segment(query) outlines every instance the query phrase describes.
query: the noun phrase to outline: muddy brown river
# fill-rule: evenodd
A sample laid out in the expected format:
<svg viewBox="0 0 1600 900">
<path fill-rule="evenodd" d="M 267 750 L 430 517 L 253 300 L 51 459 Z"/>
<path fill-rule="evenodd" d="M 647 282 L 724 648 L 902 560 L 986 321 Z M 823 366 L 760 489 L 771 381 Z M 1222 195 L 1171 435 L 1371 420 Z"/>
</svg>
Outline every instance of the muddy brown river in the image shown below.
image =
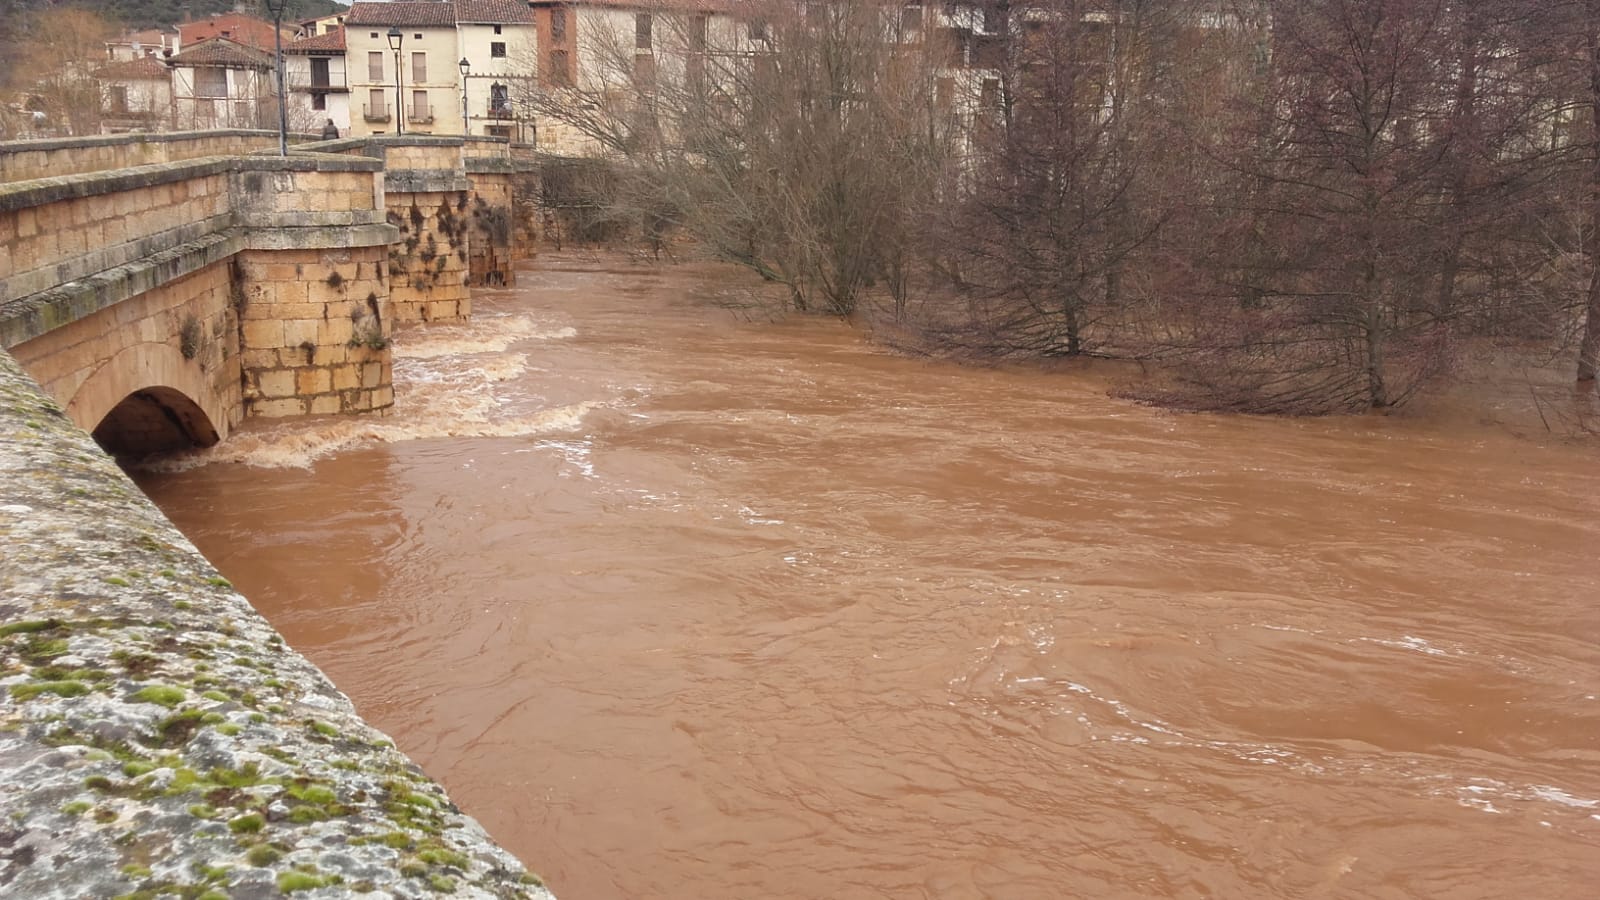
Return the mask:
<svg viewBox="0 0 1600 900">
<path fill-rule="evenodd" d="M 976 370 L 893 356 L 837 322 L 768 320 L 729 311 L 743 277 L 686 266 L 652 269 L 569 255 L 542 258 L 513 289 L 479 295 L 472 324 L 405 331 L 396 343 L 399 406 L 392 417 L 252 427 L 205 457 L 137 475 L 145 489 L 290 640 L 565 900 L 628 898 L 1586 898 L 1600 895 L 1600 463 L 1593 444 L 1541 443 L 1424 417 L 1288 421 L 1167 413 L 1112 398 L 1085 374 Z"/>
</svg>

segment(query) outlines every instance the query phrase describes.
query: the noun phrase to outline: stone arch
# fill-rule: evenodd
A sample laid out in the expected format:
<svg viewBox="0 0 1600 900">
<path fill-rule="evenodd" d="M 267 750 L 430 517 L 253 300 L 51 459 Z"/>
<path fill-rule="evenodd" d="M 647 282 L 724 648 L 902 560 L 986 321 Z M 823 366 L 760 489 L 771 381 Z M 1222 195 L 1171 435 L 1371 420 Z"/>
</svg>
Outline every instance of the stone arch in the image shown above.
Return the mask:
<svg viewBox="0 0 1600 900">
<path fill-rule="evenodd" d="M 78 386 L 64 406 L 70 418 L 81 427 L 92 432 L 97 441 L 110 452 L 137 454 L 213 444 L 226 435 L 228 416 L 221 399 L 215 396 L 198 364 L 184 358 L 178 348 L 162 343 L 146 342 L 129 346 L 93 370 Z"/>
<path fill-rule="evenodd" d="M 94 429 L 92 435 L 104 450 L 118 456 L 140 456 L 215 444 L 220 437 L 206 414 L 195 402 L 181 392 L 164 385 L 134 391 L 112 408 Z"/>
</svg>

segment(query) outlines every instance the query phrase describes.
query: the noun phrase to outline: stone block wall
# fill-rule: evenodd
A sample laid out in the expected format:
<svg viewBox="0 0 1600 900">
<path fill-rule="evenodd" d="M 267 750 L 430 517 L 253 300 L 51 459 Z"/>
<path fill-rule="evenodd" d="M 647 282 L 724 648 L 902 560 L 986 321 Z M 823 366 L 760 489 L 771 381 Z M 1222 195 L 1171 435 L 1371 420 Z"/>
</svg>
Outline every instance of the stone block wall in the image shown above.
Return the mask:
<svg viewBox="0 0 1600 900">
<path fill-rule="evenodd" d="M 0 183 L 122 169 L 151 164 L 168 163 L 210 156 L 240 155 L 277 146 L 278 138 L 276 131 L 252 130 L 219 130 L 211 131 L 135 134 L 0 142 Z"/>
<path fill-rule="evenodd" d="M 242 297 L 240 317 L 244 398 L 250 415 L 268 417 L 366 412 L 389 409 L 393 403 L 392 359 L 388 347 L 391 324 L 386 287 L 386 248 L 364 247 L 241 252 L 237 261 Z"/>
<path fill-rule="evenodd" d="M 239 332 L 229 263 L 223 260 L 11 347 L 11 352 L 81 427 L 93 428 L 136 388 L 164 386 L 180 391 L 196 403 L 209 420 L 211 442 L 225 437 L 242 419 Z M 209 435 L 195 434 L 202 444 Z"/>
<path fill-rule="evenodd" d="M 454 321 L 471 317 L 471 299 L 468 285 L 470 245 L 469 196 L 466 190 L 401 192 L 391 186 L 386 193 L 389 223 L 400 229 L 400 240 L 389 247 L 390 301 L 395 322 L 425 322 Z"/>
<path fill-rule="evenodd" d="M 515 284 L 514 254 L 516 209 L 513 197 L 513 174 L 508 172 L 476 173 L 470 175 L 473 187 L 465 215 L 470 230 L 468 244 L 469 285 L 507 286 Z"/>
<path fill-rule="evenodd" d="M 0 303 L 46 290 L 67 281 L 84 278 L 214 234 L 232 224 L 227 180 L 228 160 L 210 159 L 183 163 L 139 167 L 119 172 L 51 178 L 0 186 Z"/>
</svg>

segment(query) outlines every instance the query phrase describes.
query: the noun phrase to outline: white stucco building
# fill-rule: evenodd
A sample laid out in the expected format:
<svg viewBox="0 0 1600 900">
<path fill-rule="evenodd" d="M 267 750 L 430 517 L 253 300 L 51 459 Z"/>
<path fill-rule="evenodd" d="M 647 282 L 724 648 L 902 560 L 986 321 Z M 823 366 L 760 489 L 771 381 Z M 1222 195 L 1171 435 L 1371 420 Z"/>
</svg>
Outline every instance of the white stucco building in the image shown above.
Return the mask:
<svg viewBox="0 0 1600 900">
<path fill-rule="evenodd" d="M 218 37 L 200 41 L 166 60 L 172 71 L 173 124 L 179 131 L 218 128 L 275 128 L 277 124 L 275 98 L 273 55 L 225 38 Z"/>
<path fill-rule="evenodd" d="M 342 137 L 351 133 L 351 92 L 347 70 L 347 57 L 344 26 L 334 26 L 333 30 L 298 40 L 284 47 L 285 80 L 288 93 L 288 116 L 290 130 L 319 135 L 328 121 L 332 121 Z"/>
</svg>

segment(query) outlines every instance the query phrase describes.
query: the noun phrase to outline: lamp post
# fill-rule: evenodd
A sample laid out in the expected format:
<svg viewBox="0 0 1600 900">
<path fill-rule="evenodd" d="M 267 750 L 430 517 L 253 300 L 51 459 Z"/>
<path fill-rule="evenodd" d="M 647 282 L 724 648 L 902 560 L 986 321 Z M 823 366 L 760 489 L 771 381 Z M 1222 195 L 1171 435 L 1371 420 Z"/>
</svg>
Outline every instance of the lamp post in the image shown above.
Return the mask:
<svg viewBox="0 0 1600 900">
<path fill-rule="evenodd" d="M 280 155 L 287 156 L 287 126 L 286 105 L 287 101 L 285 88 L 284 65 L 281 40 L 282 32 L 281 20 L 287 0 L 266 0 L 269 11 L 274 14 L 275 59 Z"/>
<path fill-rule="evenodd" d="M 469 60 L 464 56 L 457 64 L 462 76 L 462 132 L 464 136 L 470 135 L 470 126 L 468 116 L 468 91 L 467 80 L 471 68 Z"/>
<path fill-rule="evenodd" d="M 403 45 L 403 34 L 397 26 L 392 26 L 387 33 L 388 44 L 394 53 L 395 63 L 396 109 L 396 134 L 403 134 L 404 129 L 403 125 L 404 119 L 402 91 L 401 58 L 401 49 Z"/>
</svg>

